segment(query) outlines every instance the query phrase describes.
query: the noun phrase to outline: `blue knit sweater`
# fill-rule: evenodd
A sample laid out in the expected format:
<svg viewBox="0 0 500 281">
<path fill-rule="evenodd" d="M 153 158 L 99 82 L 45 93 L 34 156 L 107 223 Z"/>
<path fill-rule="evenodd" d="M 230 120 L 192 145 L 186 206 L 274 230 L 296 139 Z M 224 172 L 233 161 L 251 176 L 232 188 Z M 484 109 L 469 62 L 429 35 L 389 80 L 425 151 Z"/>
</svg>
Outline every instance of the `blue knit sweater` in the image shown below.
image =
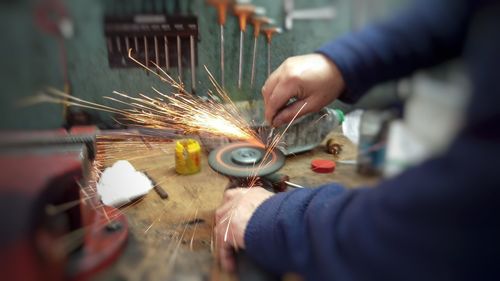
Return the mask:
<svg viewBox="0 0 500 281">
<path fill-rule="evenodd" d="M 251 218 L 245 234 L 246 249 L 249 256 L 262 266 L 274 273 L 296 272 L 312 280 L 500 280 L 500 0 L 417 0 L 413 5 L 388 21 L 370 26 L 361 31 L 328 43 L 319 50 L 337 64 L 347 84 L 347 89 L 340 99 L 353 103 L 374 84 L 402 77 L 418 69 L 430 67 L 456 57 L 462 57 L 466 63 L 473 87 L 472 99 L 468 107 L 465 126 L 446 153 L 407 171 L 395 178 L 382 182 L 378 187 L 346 190 L 339 186 L 328 185 L 315 189 L 297 190 L 273 196 L 262 204 Z"/>
</svg>

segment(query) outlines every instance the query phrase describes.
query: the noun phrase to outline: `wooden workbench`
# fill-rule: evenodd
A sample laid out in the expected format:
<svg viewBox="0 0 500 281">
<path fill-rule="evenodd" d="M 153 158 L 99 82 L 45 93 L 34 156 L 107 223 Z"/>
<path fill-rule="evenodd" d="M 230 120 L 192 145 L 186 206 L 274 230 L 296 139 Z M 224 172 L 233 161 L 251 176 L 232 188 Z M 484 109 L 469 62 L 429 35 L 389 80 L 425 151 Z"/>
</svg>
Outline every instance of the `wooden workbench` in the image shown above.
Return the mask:
<svg viewBox="0 0 500 281">
<path fill-rule="evenodd" d="M 168 199 L 161 199 L 155 191 L 151 191 L 147 196 L 121 209 L 127 216 L 130 226 L 130 235 L 128 245 L 120 259 L 97 279 L 107 280 L 111 278 L 115 280 L 235 280 L 235 276 L 230 276 L 220 273 L 213 257 L 212 231 L 214 223 L 213 217 L 214 211 L 220 204 L 224 190 L 228 182 L 227 178 L 216 173 L 209 168 L 206 157 L 202 158 L 202 169 L 200 173 L 188 176 L 176 175 L 174 168 L 174 143 L 167 140 L 134 136 L 107 136 L 98 138 L 96 156 L 94 167 L 98 170 L 102 170 L 119 160 L 129 160 L 137 170 L 144 172 L 170 195 Z M 375 184 L 376 179 L 360 177 L 355 171 L 355 165 L 339 164 L 333 174 L 316 174 L 310 170 L 310 161 L 316 158 L 333 159 L 332 155 L 326 153 L 323 145 L 313 151 L 293 156 L 287 157 L 285 166 L 280 172 L 290 176 L 290 181 L 304 186 L 313 187 L 332 182 L 336 182 L 350 188 Z M 329 135 L 344 147 L 337 160 L 356 160 L 356 147 L 338 132 Z"/>
</svg>

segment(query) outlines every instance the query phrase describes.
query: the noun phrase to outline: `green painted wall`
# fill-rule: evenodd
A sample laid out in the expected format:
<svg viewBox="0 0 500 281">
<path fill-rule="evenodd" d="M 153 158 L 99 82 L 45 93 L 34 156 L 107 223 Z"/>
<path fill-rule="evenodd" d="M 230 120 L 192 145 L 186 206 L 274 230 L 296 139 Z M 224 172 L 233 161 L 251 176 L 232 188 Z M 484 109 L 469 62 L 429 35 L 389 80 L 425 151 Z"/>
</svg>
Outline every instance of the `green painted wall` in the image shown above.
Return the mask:
<svg viewBox="0 0 500 281">
<path fill-rule="evenodd" d="M 1 76 L 0 129 L 38 129 L 59 127 L 62 123 L 62 106 L 45 104 L 22 108 L 13 106 L 16 101 L 34 94 L 45 86 L 54 86 L 62 89 L 63 85 L 59 62 L 59 51 L 56 39 L 40 32 L 33 20 L 34 0 L 0 1 L 0 17 L 3 24 L 0 27 L 0 34 L 4 34 L 6 44 L 0 44 Z M 170 91 L 169 87 L 161 83 L 152 75 L 147 76 L 144 71 L 137 69 L 112 69 L 108 67 L 106 46 L 103 31 L 104 0 L 64 0 L 71 15 L 75 29 L 74 37 L 66 41 L 68 56 L 68 67 L 73 95 L 83 99 L 106 104 L 111 104 L 102 97 L 112 94 L 113 89 L 135 95 L 137 93 L 152 94 L 151 85 L 166 92 Z M 283 60 L 290 56 L 312 52 L 324 42 L 350 30 L 357 16 L 354 2 L 367 0 L 334 0 L 339 15 L 332 21 L 294 21 L 294 29 L 275 37 L 273 41 L 273 66 L 277 67 Z M 236 88 L 238 63 L 239 31 L 236 20 L 233 16 L 229 16 L 226 28 L 226 87 L 233 98 L 238 100 L 261 96 L 259 90 L 266 77 L 266 51 L 264 37 L 261 37 L 258 52 L 257 76 L 255 91 L 249 88 L 252 43 L 251 26 L 245 38 L 245 50 L 244 87 L 241 91 Z M 203 95 L 209 85 L 203 68 L 204 64 L 219 78 L 219 35 L 215 9 L 206 5 L 204 0 L 181 0 L 182 11 L 186 13 L 190 4 L 193 12 L 198 15 L 200 31 L 198 77 L 199 82 L 197 94 Z M 267 8 L 267 16 L 274 18 L 279 25 L 283 23 L 282 1 L 254 0 L 253 4 Z M 296 8 L 318 7 L 333 2 L 328 0 L 295 0 Z M 376 14 L 388 10 L 402 0 L 378 0 L 379 4 Z M 190 76 L 187 68 L 183 75 L 190 85 Z M 370 18 L 370 10 L 364 12 L 363 18 Z M 101 114 L 102 118 L 109 120 L 109 115 Z M 129 0 L 138 4 L 138 0 Z"/>
</svg>

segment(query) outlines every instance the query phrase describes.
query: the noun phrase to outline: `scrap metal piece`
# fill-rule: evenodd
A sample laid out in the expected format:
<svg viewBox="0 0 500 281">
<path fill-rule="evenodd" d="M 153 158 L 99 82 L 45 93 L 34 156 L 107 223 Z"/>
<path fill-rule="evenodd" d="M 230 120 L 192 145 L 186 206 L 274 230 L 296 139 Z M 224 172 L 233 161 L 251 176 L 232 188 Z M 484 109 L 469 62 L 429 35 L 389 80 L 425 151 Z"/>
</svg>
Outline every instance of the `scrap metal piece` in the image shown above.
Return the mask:
<svg viewBox="0 0 500 281">
<path fill-rule="evenodd" d="M 342 151 L 342 145 L 338 143 L 336 143 L 334 139 L 328 139 L 326 145 L 326 152 L 335 156 L 336 157 L 338 157 Z"/>
</svg>

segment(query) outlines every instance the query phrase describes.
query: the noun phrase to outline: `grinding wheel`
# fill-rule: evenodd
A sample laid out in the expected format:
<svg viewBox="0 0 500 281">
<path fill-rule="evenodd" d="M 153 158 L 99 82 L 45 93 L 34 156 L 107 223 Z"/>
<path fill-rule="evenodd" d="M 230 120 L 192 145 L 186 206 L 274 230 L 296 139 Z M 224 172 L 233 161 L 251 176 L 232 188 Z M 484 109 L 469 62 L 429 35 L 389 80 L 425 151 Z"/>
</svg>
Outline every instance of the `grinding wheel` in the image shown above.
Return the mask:
<svg viewBox="0 0 500 281">
<path fill-rule="evenodd" d="M 224 175 L 233 177 L 246 178 L 255 176 L 262 177 L 276 172 L 284 166 L 285 158 L 281 151 L 276 149 L 272 151 L 267 155 L 267 159 L 263 159 L 266 154 L 266 149 L 261 146 L 249 143 L 230 143 L 214 150 L 210 153 L 208 161 L 211 168 L 216 171 Z"/>
</svg>

